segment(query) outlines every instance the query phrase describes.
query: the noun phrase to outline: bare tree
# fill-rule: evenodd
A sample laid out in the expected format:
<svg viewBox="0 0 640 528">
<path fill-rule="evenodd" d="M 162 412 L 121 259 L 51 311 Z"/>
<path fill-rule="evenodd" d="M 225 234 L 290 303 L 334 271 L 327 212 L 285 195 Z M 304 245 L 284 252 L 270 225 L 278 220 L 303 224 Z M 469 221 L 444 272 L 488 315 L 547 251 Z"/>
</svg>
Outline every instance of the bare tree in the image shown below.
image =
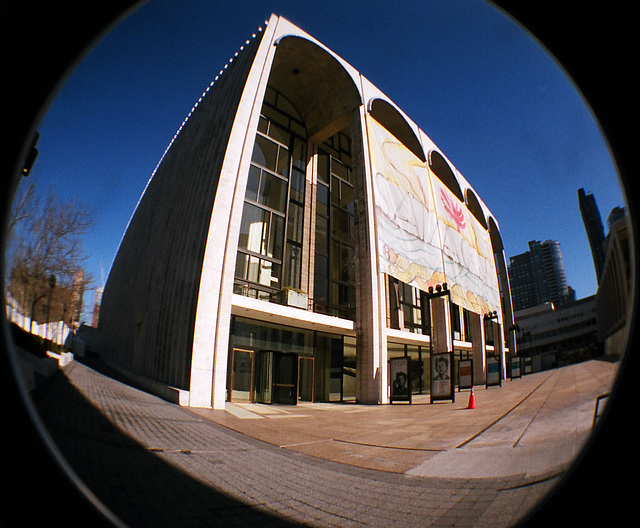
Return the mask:
<svg viewBox="0 0 640 528">
<path fill-rule="evenodd" d="M 30 184 L 22 196 L 15 204 L 9 227 L 7 260 L 9 268 L 8 279 L 8 289 L 14 300 L 32 320 L 43 321 L 46 305 L 46 319 L 57 320 L 63 319 L 73 323 L 78 318 L 82 303 L 82 293 L 91 278 L 81 269 L 86 258 L 83 254 L 81 245 L 82 237 L 92 226 L 94 222 L 92 214 L 86 206 L 74 200 L 61 202 L 50 189 L 42 201 L 35 196 L 33 184 Z M 41 303 L 46 298 L 49 303 Z"/>
</svg>

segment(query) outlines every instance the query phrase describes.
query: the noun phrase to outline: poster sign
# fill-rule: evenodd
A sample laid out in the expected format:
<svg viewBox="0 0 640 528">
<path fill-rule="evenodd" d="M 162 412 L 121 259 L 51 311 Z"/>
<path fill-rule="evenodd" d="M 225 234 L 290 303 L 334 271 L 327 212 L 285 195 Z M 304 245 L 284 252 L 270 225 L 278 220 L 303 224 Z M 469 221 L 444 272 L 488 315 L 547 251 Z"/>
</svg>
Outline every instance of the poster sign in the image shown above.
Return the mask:
<svg viewBox="0 0 640 528">
<path fill-rule="evenodd" d="M 455 401 L 453 364 L 454 366 L 453 356 L 453 352 L 447 352 L 445 353 L 434 353 L 431 357 L 431 403 L 436 400 L 450 400 Z"/>
<path fill-rule="evenodd" d="M 473 387 L 473 360 L 469 359 L 464 360 L 460 359 L 458 366 L 458 390 L 469 389 Z"/>
<path fill-rule="evenodd" d="M 521 358 L 518 356 L 512 356 L 509 360 L 510 375 L 510 379 L 518 378 L 522 378 L 522 371 Z"/>
<path fill-rule="evenodd" d="M 410 365 L 410 357 L 400 357 L 398 358 L 391 358 L 389 361 L 390 385 L 390 402 L 399 401 L 407 401 L 411 403 Z"/>
<path fill-rule="evenodd" d="M 532 357 L 530 356 L 526 356 L 522 358 L 523 362 L 523 374 L 530 374 L 533 372 L 533 368 Z"/>
<path fill-rule="evenodd" d="M 486 360 L 487 368 L 486 387 L 499 385 L 501 387 L 501 375 L 500 360 L 499 356 L 488 356 Z"/>
</svg>

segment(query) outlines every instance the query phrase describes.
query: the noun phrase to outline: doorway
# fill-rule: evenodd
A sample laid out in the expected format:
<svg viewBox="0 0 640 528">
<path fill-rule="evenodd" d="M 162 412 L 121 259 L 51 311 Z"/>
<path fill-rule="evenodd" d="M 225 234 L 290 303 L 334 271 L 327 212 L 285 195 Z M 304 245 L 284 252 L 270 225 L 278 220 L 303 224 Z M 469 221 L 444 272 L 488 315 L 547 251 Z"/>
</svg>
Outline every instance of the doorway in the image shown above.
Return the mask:
<svg viewBox="0 0 640 528">
<path fill-rule="evenodd" d="M 314 397 L 315 373 L 314 374 L 315 364 L 315 360 L 311 357 L 298 357 L 298 399 L 301 401 L 305 401 L 314 402 Z"/>
<path fill-rule="evenodd" d="M 230 381 L 230 393 L 229 397 L 230 401 L 241 402 L 248 402 L 252 401 L 253 359 L 253 351 L 240 349 L 233 349 L 231 374 Z"/>
<path fill-rule="evenodd" d="M 299 361 L 297 353 L 287 353 L 278 351 L 266 350 L 253 351 L 240 349 L 233 349 L 230 383 L 230 401 L 237 402 L 245 402 L 287 404 L 297 404 L 299 381 Z M 309 391 L 305 383 L 304 388 Z"/>
</svg>

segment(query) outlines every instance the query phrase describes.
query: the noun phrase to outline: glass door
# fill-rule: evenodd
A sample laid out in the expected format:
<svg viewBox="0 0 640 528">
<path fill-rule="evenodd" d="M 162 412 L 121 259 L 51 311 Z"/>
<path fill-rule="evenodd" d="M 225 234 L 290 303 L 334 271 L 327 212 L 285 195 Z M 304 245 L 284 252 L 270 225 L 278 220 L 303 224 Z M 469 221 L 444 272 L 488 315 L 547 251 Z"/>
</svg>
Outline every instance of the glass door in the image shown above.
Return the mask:
<svg viewBox="0 0 640 528">
<path fill-rule="evenodd" d="M 257 403 L 264 403 L 269 404 L 274 403 L 273 398 L 273 376 L 274 356 L 275 352 L 261 350 L 256 352 L 255 363 L 255 371 L 253 387 L 253 401 Z"/>
<path fill-rule="evenodd" d="M 273 403 L 286 404 L 297 404 L 298 394 L 298 354 L 292 353 L 274 352 L 273 382 Z"/>
<path fill-rule="evenodd" d="M 251 388 L 253 376 L 253 352 L 248 350 L 234 349 L 232 357 L 231 388 L 230 401 L 241 402 L 251 402 Z"/>
<path fill-rule="evenodd" d="M 315 381 L 314 370 L 315 362 L 313 357 L 299 357 L 298 364 L 298 399 L 301 401 L 314 401 L 314 383 Z"/>
</svg>

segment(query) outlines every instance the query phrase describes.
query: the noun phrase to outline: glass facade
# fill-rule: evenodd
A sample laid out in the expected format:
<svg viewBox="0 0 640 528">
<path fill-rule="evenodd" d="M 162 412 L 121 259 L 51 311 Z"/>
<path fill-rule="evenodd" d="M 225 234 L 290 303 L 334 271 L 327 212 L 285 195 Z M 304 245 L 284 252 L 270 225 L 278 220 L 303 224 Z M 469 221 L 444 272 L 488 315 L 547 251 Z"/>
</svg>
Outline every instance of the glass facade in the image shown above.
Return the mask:
<svg viewBox="0 0 640 528">
<path fill-rule="evenodd" d="M 355 207 L 355 197 L 351 156 L 351 139 L 343 132 L 339 132 L 324 142 L 317 152 L 316 225 L 315 243 L 314 304 L 315 311 L 354 320 L 356 311 L 355 300 L 355 254 L 356 242 L 354 217 Z"/>
<path fill-rule="evenodd" d="M 248 178 L 237 254 L 234 292 L 265 300 L 271 300 L 276 292 L 285 287 L 300 288 L 303 223 L 304 219 L 305 179 L 307 156 L 306 128 L 299 114 L 287 99 L 272 89 L 267 89 L 256 136 Z"/>
<path fill-rule="evenodd" d="M 240 317 L 232 317 L 230 337 L 230 359 L 228 366 L 227 399 L 234 401 L 250 401 L 268 403 L 295 403 L 289 393 L 283 394 L 293 384 L 296 400 L 323 402 L 355 400 L 355 338 L 279 325 Z M 278 400 L 278 389 L 284 396 Z"/>
</svg>

